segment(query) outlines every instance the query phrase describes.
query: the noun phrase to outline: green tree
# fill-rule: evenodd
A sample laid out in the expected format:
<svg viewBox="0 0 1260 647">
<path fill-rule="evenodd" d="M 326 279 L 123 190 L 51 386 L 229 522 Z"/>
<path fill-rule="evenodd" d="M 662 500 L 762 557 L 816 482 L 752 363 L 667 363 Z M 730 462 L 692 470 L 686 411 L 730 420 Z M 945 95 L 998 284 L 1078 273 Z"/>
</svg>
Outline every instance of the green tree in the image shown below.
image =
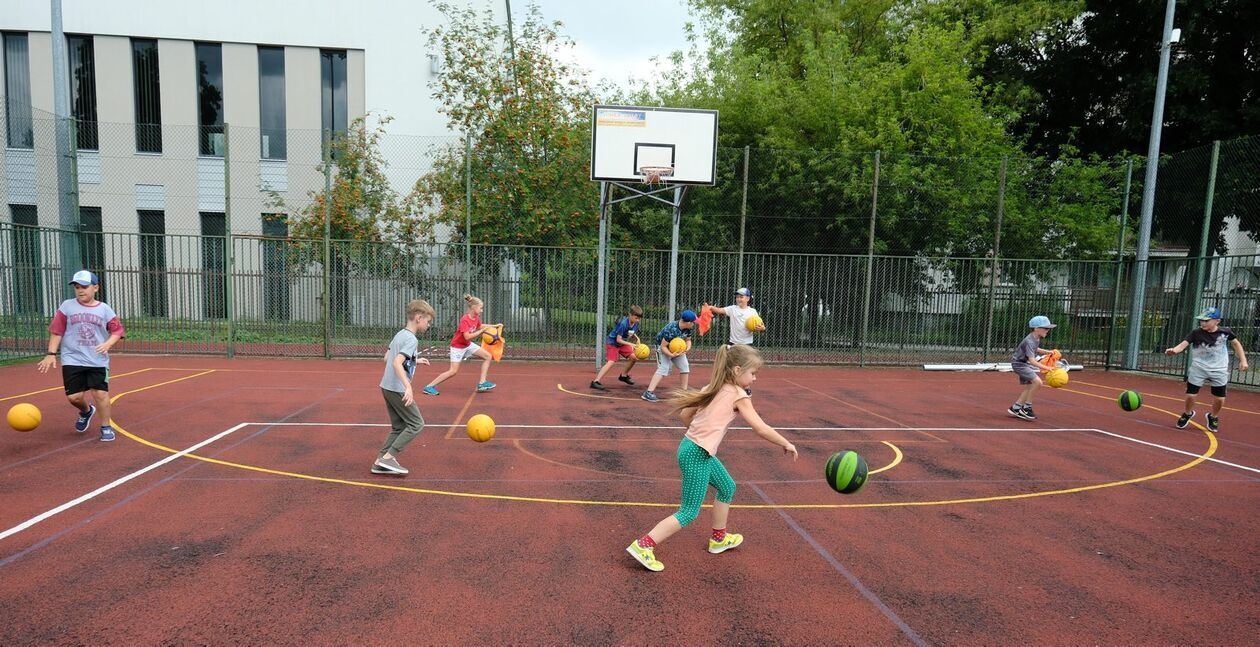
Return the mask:
<svg viewBox="0 0 1260 647">
<path fill-rule="evenodd" d="M 558 32 L 558 23 L 545 23 L 536 5 L 530 6 L 512 41 L 492 13 L 443 3 L 437 5 L 447 23 L 430 31 L 430 43 L 442 54 L 443 70 L 433 85 L 433 95 L 450 128 L 471 139 L 471 163 L 474 181 L 471 205 L 467 204 L 464 181 L 466 158 L 464 146 L 453 147 L 438 156 L 432 170 L 415 185 L 414 203 L 431 212 L 436 222 L 451 226 L 453 241 L 464 241 L 465 209 L 471 206 L 471 242 L 529 246 L 534 249 L 515 247 L 504 250 L 505 260 L 488 250 L 478 261 L 484 271 L 497 273 L 507 259 L 523 267 L 527 284 L 542 298 L 538 305 L 549 310 L 549 275 L 594 270 L 573 267 L 559 268 L 560 258 L 572 263 L 575 255 L 548 254 L 537 247 L 594 247 L 598 224 L 598 193 L 589 180 L 589 118 L 594 96 L 581 75 L 556 55 L 573 44 Z"/>
<path fill-rule="evenodd" d="M 349 287 L 351 278 L 358 276 L 392 279 L 400 284 L 419 287 L 423 276 L 415 257 L 414 242 L 429 236 L 432 228 L 413 196 L 402 197 L 392 188 L 385 172 L 387 163 L 380 151 L 380 144 L 390 117 L 381 117 L 375 127 L 368 127 L 366 118 L 356 119 L 345 133 L 337 133 L 329 140 L 330 166 L 322 162 L 316 167 L 320 174 L 331 173 L 330 191 L 312 190 L 302 205 L 289 205 L 278 192 L 270 192 L 269 208 L 284 214 L 292 244 L 288 246 L 290 263 L 304 265 L 323 262 L 322 240 L 327 233 L 330 240 L 329 267 L 331 282 L 330 310 L 335 321 L 344 323 L 349 321 Z"/>
</svg>

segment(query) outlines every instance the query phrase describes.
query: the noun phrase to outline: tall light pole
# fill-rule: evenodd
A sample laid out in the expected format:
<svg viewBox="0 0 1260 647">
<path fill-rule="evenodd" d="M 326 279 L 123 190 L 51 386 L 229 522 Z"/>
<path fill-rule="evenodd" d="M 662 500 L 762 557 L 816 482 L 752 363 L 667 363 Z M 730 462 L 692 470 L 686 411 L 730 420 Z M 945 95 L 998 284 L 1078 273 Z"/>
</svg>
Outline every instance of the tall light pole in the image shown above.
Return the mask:
<svg viewBox="0 0 1260 647">
<path fill-rule="evenodd" d="M 1171 45 L 1173 41 L 1173 27 L 1175 0 L 1167 0 L 1153 113 L 1150 132 L 1137 247 L 1136 265 L 1133 274 L 1133 292 L 1130 311 L 1124 368 L 1132 370 L 1138 368 L 1138 357 L 1143 316 L 1146 277 L 1157 175 L 1165 98 Z"/>
</svg>

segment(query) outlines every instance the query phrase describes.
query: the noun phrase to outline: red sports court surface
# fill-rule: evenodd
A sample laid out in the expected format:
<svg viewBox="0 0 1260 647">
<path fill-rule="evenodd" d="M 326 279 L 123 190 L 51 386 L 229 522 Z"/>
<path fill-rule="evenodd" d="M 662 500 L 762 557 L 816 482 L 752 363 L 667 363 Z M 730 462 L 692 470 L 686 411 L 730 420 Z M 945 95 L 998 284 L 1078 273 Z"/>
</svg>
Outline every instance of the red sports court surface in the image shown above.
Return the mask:
<svg viewBox="0 0 1260 647">
<path fill-rule="evenodd" d="M 1260 632 L 1260 394 L 1232 390 L 1219 434 L 1173 428 L 1181 387 L 1175 381 L 1096 371 L 1077 373 L 1069 387 L 1039 393 L 1036 423 L 1005 415 L 1018 387 L 1011 374 L 766 367 L 753 389 L 757 410 L 802 449 L 796 464 L 746 429 L 732 429 L 719 454 L 739 485 L 729 527 L 747 538 L 740 548 L 718 555 L 707 554 L 708 512 L 657 550 L 666 570 L 647 573 L 623 549 L 676 507 L 679 485 L 674 453 L 682 430 L 666 406 L 637 399 L 650 367 L 636 367 L 637 389 L 617 383 L 607 395 L 588 391 L 588 365 L 502 362 L 491 369 L 496 391 L 473 394 L 477 365 L 467 366 L 434 397 L 418 396 L 428 427 L 400 458 L 413 472 L 403 479 L 368 474 L 388 421 L 379 395 L 380 361 L 232 360 L 118 356 L 112 369 L 118 442 L 101 444 L 94 429 L 77 436 L 57 378 L 27 365 L 0 367 L 2 406 L 31 401 L 44 411 L 44 425 L 29 434 L 0 431 L 0 644 L 307 644 L 346 643 L 485 644 L 1242 644 Z M 836 495 L 820 479 L 828 454 L 853 447 L 878 471 L 858 495 Z M 462 423 L 478 412 L 498 421 L 497 436 L 483 445 L 466 439 Z M 1127 414 L 1114 403 L 1122 387 L 1142 391 L 1145 407 Z M 418 367 L 419 386 L 442 368 Z M 706 365 L 693 374 L 693 386 L 708 378 Z"/>
</svg>

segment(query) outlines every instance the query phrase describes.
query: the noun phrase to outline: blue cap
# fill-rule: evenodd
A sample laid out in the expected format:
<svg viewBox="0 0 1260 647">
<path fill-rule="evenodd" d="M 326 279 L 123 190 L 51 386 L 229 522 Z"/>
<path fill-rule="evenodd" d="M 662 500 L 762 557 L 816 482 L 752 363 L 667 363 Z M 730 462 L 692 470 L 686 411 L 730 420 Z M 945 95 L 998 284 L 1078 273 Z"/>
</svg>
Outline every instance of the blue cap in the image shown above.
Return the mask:
<svg viewBox="0 0 1260 647">
<path fill-rule="evenodd" d="M 750 298 L 752 297 L 751 293 L 749 289 L 745 287 L 740 287 L 735 292 L 736 295 L 745 296 Z"/>
<path fill-rule="evenodd" d="M 693 311 L 688 309 L 688 310 L 681 311 L 680 319 L 685 322 L 694 322 L 697 318 L 697 314 Z"/>
<path fill-rule="evenodd" d="M 1213 307 L 1209 307 L 1197 316 L 1197 319 L 1201 321 L 1206 320 L 1216 319 L 1218 320 L 1223 318 L 1221 308 Z"/>
<path fill-rule="evenodd" d="M 93 273 L 87 270 L 80 270 L 74 274 L 70 282 L 72 284 L 76 284 L 82 286 L 97 285 L 99 282 L 98 277 Z"/>
<path fill-rule="evenodd" d="M 1028 326 L 1031 328 L 1044 328 L 1051 329 L 1056 327 L 1056 325 L 1051 323 L 1049 318 L 1043 315 L 1038 315 L 1030 319 Z"/>
</svg>

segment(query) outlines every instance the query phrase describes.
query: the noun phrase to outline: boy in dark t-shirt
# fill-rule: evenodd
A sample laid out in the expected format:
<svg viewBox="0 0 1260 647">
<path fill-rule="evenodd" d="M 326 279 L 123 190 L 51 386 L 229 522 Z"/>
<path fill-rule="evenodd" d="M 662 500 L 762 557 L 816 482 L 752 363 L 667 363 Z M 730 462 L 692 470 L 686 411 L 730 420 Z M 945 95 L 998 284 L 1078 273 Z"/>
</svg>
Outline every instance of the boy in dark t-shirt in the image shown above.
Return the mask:
<svg viewBox="0 0 1260 647">
<path fill-rule="evenodd" d="M 1206 414 L 1207 428 L 1213 432 L 1219 431 L 1219 415 L 1224 406 L 1230 373 L 1229 347 L 1234 349 L 1239 361 L 1239 370 L 1246 371 L 1249 367 L 1242 344 L 1231 330 L 1220 326 L 1222 315 L 1220 308 L 1208 308 L 1198 316 L 1199 328 L 1192 331 L 1176 346 L 1166 349 L 1165 354 L 1170 356 L 1183 352 L 1188 346 L 1191 350 L 1191 359 L 1186 378 L 1185 410 L 1176 423 L 1177 428 L 1185 428 L 1195 414 L 1194 407 L 1196 396 L 1204 383 L 1210 384 L 1213 397 L 1212 412 Z"/>
</svg>

